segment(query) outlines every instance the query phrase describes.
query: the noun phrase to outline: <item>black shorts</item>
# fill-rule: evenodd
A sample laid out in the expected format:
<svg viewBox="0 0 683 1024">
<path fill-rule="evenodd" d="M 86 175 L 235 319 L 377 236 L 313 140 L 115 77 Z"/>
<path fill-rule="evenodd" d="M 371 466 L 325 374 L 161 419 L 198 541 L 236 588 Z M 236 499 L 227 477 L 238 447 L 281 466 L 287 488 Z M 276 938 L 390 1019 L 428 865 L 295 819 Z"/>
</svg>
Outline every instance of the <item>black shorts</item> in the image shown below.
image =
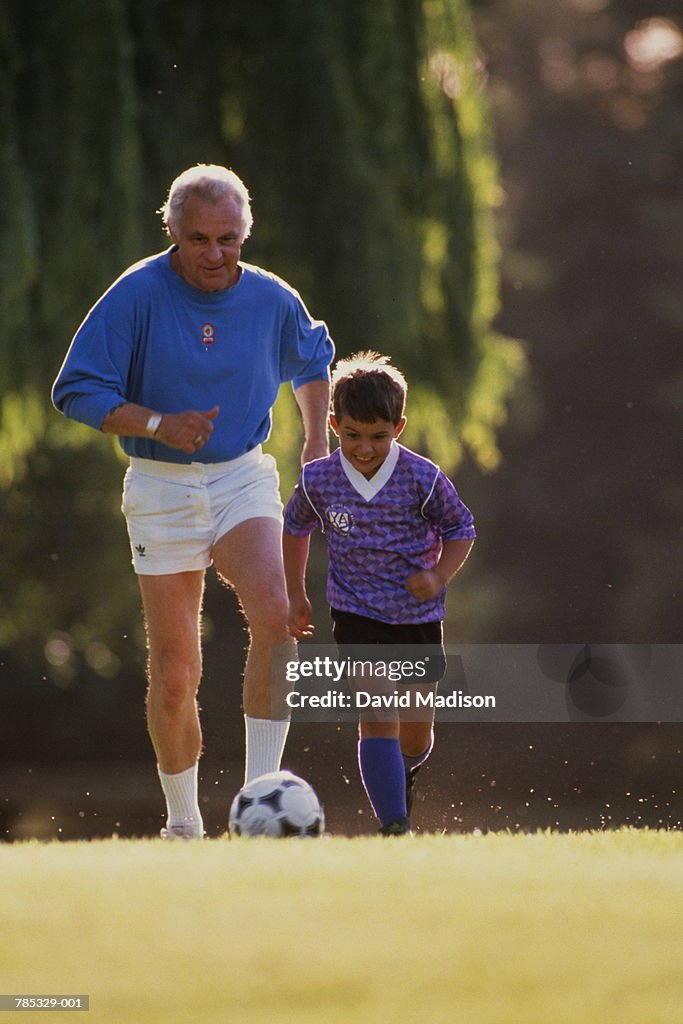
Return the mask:
<svg viewBox="0 0 683 1024">
<path fill-rule="evenodd" d="M 382 645 L 381 660 L 400 661 L 429 658 L 427 674 L 419 679 L 405 680 L 412 682 L 435 683 L 444 676 L 446 668 L 446 659 L 443 644 L 443 624 L 441 620 L 422 623 L 392 624 L 360 615 L 331 608 L 330 613 L 333 625 L 333 634 L 341 656 L 359 660 L 368 657 L 367 645 Z M 426 644 L 428 650 L 409 651 L 410 647 L 423 648 Z"/>
</svg>

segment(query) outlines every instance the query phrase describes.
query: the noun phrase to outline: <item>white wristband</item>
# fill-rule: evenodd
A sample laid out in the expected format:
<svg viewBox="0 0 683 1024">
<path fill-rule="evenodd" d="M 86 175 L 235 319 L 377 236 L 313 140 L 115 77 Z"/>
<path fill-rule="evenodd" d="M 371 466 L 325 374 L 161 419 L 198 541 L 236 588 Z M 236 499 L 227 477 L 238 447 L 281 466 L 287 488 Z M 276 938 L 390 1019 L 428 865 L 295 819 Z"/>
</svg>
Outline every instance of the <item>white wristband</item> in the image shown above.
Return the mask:
<svg viewBox="0 0 683 1024">
<path fill-rule="evenodd" d="M 149 418 L 146 425 L 146 433 L 150 436 L 155 436 L 159 429 L 162 419 L 162 414 L 157 413 L 153 413 Z"/>
</svg>

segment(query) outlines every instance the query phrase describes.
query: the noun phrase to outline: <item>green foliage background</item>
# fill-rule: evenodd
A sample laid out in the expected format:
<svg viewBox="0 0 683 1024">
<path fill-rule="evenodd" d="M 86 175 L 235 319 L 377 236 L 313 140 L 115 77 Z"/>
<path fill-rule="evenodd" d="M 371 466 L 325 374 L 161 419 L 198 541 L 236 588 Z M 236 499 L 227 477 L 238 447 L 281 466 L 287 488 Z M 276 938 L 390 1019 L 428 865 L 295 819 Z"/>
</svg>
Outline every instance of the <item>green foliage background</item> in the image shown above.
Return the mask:
<svg viewBox="0 0 683 1024">
<path fill-rule="evenodd" d="M 330 3 L 325 0 L 237 0 L 229 5 L 175 0 L 6 0 L 0 8 L 0 192 L 3 196 L 0 230 L 0 474 L 4 546 L 0 575 L 0 648 L 17 669 L 40 670 L 65 687 L 84 673 L 114 677 L 130 641 L 134 580 L 126 563 L 123 525 L 118 510 L 122 459 L 109 440 L 60 418 L 49 406 L 49 388 L 74 330 L 94 300 L 128 264 L 166 245 L 156 212 L 174 175 L 195 162 L 225 162 L 243 176 L 252 192 L 256 227 L 243 256 L 280 274 L 300 290 L 311 311 L 328 322 L 341 355 L 366 346 L 390 353 L 411 381 L 408 441 L 452 470 L 466 447 L 484 470 L 497 466 L 496 429 L 504 419 L 505 399 L 523 368 L 522 348 L 490 331 L 497 304 L 496 247 L 492 219 L 499 193 L 475 41 L 465 0 L 377 0 L 371 4 Z M 278 404 L 273 441 L 287 493 L 296 472 L 298 420 L 287 388 Z"/>
</svg>

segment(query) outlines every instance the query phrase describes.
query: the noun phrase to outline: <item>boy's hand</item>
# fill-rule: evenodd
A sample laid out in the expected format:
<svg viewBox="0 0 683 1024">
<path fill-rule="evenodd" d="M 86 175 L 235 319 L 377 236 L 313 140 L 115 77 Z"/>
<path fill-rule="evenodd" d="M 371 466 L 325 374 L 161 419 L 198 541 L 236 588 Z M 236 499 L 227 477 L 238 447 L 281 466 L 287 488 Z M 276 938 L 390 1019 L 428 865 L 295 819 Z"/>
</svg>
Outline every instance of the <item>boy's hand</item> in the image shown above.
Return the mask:
<svg viewBox="0 0 683 1024">
<path fill-rule="evenodd" d="M 409 592 L 419 600 L 424 601 L 436 596 L 450 581 L 466 561 L 474 543 L 473 539 L 453 539 L 445 542 L 438 562 L 433 568 L 422 570 L 407 577 L 405 584 Z"/>
<path fill-rule="evenodd" d="M 313 636 L 315 627 L 311 625 L 312 605 L 305 595 L 295 600 L 290 599 L 288 622 L 288 630 L 291 636 L 298 638 L 307 638 Z"/>
<path fill-rule="evenodd" d="M 427 600 L 437 595 L 443 588 L 445 583 L 435 569 L 426 569 L 410 575 L 406 578 L 405 585 L 408 591 L 416 598 L 421 601 Z"/>
</svg>

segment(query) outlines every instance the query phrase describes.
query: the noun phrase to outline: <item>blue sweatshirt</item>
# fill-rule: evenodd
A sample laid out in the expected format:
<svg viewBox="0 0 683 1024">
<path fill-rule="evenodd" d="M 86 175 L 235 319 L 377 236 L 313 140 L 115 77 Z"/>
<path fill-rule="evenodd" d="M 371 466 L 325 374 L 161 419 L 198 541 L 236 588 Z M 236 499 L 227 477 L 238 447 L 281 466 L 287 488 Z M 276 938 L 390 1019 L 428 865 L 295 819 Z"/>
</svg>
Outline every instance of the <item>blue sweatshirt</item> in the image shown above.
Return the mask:
<svg viewBox="0 0 683 1024">
<path fill-rule="evenodd" d="M 172 248 L 130 267 L 94 305 L 77 331 L 53 387 L 52 403 L 67 416 L 100 430 L 107 413 L 123 402 L 135 403 L 163 413 L 220 408 L 212 434 L 201 453 L 201 462 L 219 462 L 236 458 L 267 439 L 271 425 L 271 411 L 281 383 L 291 380 L 294 388 L 311 381 L 328 379 L 334 349 L 324 322 L 312 320 L 298 293 L 275 275 L 241 262 L 241 277 L 232 288 L 217 292 L 204 292 L 186 283 L 169 265 Z M 149 438 L 121 437 L 121 445 L 128 455 L 169 462 L 188 463 L 198 459 Z"/>
</svg>

